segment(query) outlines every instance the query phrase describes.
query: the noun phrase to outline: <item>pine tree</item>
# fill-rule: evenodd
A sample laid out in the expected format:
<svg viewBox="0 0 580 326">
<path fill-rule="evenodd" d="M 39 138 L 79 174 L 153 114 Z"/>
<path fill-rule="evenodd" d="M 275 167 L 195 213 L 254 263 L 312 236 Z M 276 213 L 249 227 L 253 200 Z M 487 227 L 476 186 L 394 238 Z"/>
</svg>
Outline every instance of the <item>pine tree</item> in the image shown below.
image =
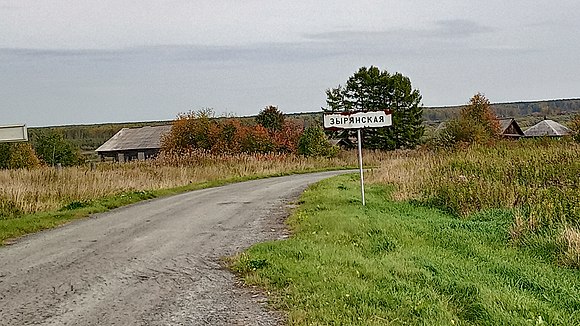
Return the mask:
<svg viewBox="0 0 580 326">
<path fill-rule="evenodd" d="M 376 67 L 372 66 L 370 68 L 362 67 L 352 76 L 348 79 L 345 85 L 326 91 L 328 111 L 368 111 L 391 110 L 393 125 L 389 127 L 372 129 L 364 129 L 363 134 L 363 144 L 364 148 L 390 150 L 400 148 L 412 148 L 417 145 L 423 135 L 421 95 L 418 90 L 413 89 L 409 78 L 399 73 L 391 74 Z M 354 135 L 355 131 L 334 132 L 333 136 L 343 138 Z"/>
</svg>

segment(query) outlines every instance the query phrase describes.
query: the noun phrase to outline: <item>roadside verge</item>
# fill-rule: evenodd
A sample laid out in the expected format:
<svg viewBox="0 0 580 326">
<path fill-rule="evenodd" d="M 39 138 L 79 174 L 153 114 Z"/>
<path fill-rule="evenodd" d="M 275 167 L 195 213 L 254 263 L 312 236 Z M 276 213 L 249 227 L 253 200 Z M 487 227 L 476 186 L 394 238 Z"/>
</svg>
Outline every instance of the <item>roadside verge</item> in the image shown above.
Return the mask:
<svg viewBox="0 0 580 326">
<path fill-rule="evenodd" d="M 580 272 L 556 266 L 549 257 L 530 250 L 521 250 L 509 244 L 508 229 L 513 217 L 509 211 L 493 210 L 478 213 L 467 219 L 461 219 L 436 209 L 408 202 L 395 202 L 390 199 L 391 189 L 384 186 L 367 187 L 367 207 L 360 206 L 358 176 L 345 175 L 325 180 L 310 187 L 301 198 L 300 205 L 287 221 L 293 233 L 289 239 L 258 244 L 236 257 L 231 267 L 247 284 L 259 286 L 269 293 L 272 308 L 287 312 L 289 325 L 321 324 L 376 325 L 451 325 L 455 324 L 514 325 L 544 324 L 557 325 L 580 324 Z"/>
</svg>

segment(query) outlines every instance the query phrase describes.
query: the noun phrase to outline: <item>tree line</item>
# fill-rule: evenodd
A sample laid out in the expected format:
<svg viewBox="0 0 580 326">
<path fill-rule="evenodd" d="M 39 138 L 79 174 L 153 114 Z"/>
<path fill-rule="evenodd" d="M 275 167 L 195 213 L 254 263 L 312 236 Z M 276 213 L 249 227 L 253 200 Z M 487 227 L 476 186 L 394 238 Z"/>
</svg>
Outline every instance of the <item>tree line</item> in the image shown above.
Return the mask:
<svg viewBox="0 0 580 326">
<path fill-rule="evenodd" d="M 568 114 L 580 114 L 580 99 L 564 99 L 560 100 L 539 101 L 525 102 L 503 103 L 490 104 L 493 111 L 498 117 L 512 117 L 510 118 L 533 116 L 550 116 Z M 426 121 L 432 121 L 437 122 L 450 120 L 456 117 L 465 105 L 459 106 L 433 107 L 425 107 L 423 110 L 423 119 Z"/>
<path fill-rule="evenodd" d="M 362 146 L 367 149 L 380 150 L 411 149 L 425 143 L 424 132 L 424 117 L 439 111 L 444 112 L 446 120 L 450 120 L 445 129 L 428 142 L 437 146 L 473 142 L 491 142 L 499 136 L 499 126 L 497 120 L 498 105 L 493 106 L 483 94 L 477 93 L 467 105 L 450 110 L 430 109 L 427 113 L 421 102 L 422 98 L 419 90 L 413 88 L 409 78 L 400 73 L 392 73 L 373 66 L 362 67 L 346 80 L 345 84 L 326 90 L 327 106 L 323 112 L 350 112 L 388 110 L 392 112 L 392 127 L 365 129 L 362 133 Z M 333 156 L 338 152 L 338 148 L 330 144 L 329 139 L 352 139 L 356 130 L 326 131 L 322 130 L 322 114 L 294 115 L 290 118 L 274 106 L 266 106 L 255 118 L 217 117 L 212 109 L 205 109 L 179 114 L 172 124 L 171 132 L 162 140 L 162 151 L 167 154 L 180 155 L 193 151 L 202 151 L 220 154 L 255 153 L 288 153 L 300 155 Z M 84 162 L 80 149 L 93 149 L 107 140 L 123 127 L 150 125 L 158 125 L 163 122 L 153 123 L 111 124 L 104 125 L 42 128 L 31 129 L 30 143 L 18 143 L 0 144 L 0 168 L 13 168 L 43 165 L 80 165 Z M 537 108 L 534 104 L 518 103 L 506 104 L 505 110 L 512 108 L 520 110 L 523 105 L 534 113 L 556 105 L 560 110 L 571 111 L 580 106 L 580 100 L 543 101 Z M 580 114 L 571 123 L 572 128 L 580 132 Z M 77 141 L 88 137 L 97 143 L 90 143 Z M 580 138 L 577 132 L 575 138 Z"/>
</svg>

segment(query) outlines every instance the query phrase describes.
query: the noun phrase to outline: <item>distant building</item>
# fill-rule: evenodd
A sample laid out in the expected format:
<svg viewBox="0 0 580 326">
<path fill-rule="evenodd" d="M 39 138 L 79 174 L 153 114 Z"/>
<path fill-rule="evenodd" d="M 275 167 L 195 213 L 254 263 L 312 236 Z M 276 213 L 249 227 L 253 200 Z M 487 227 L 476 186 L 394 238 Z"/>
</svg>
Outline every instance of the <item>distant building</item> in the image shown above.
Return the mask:
<svg viewBox="0 0 580 326">
<path fill-rule="evenodd" d="M 524 133 L 526 137 L 560 137 L 570 135 L 573 133 L 570 129 L 552 120 L 544 120 L 527 129 Z"/>
<path fill-rule="evenodd" d="M 524 137 L 524 133 L 515 119 L 511 118 L 507 118 L 503 119 L 499 119 L 497 120 L 499 124 L 500 130 L 500 136 L 507 138 L 517 138 Z M 444 130 L 448 126 L 448 122 L 444 121 L 439 124 L 435 130 L 435 133 L 438 133 Z"/>
<path fill-rule="evenodd" d="M 157 156 L 161 148 L 161 141 L 163 136 L 169 133 L 171 129 L 171 125 L 164 125 L 160 126 L 148 126 L 140 128 L 123 128 L 101 146 L 95 150 L 101 159 L 111 158 L 116 161 L 121 162 L 125 162 L 135 160 L 143 160 Z"/>
<path fill-rule="evenodd" d="M 500 119 L 498 120 L 500 127 L 500 135 L 507 138 L 517 138 L 524 137 L 524 133 L 520 127 L 515 119 L 511 118 L 506 118 L 508 119 Z"/>
</svg>

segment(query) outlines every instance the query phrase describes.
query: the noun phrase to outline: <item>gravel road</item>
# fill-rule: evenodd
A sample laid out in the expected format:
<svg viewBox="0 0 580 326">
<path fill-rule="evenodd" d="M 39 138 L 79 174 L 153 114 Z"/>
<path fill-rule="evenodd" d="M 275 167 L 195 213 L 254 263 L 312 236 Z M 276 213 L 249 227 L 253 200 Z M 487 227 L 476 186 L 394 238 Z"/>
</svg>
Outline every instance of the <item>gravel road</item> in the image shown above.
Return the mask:
<svg viewBox="0 0 580 326">
<path fill-rule="evenodd" d="M 252 181 L 196 191 L 140 203 L 71 223 L 59 228 L 25 237 L 10 246 L 0 247 L 0 325 L 279 325 L 284 319 L 279 313 L 268 311 L 263 294 L 240 285 L 232 274 L 223 268 L 222 257 L 233 255 L 258 242 L 281 237 L 284 233 L 283 219 L 287 216 L 289 203 L 297 198 L 309 184 L 340 173 L 336 171 L 304 175 L 297 175 Z"/>
</svg>

